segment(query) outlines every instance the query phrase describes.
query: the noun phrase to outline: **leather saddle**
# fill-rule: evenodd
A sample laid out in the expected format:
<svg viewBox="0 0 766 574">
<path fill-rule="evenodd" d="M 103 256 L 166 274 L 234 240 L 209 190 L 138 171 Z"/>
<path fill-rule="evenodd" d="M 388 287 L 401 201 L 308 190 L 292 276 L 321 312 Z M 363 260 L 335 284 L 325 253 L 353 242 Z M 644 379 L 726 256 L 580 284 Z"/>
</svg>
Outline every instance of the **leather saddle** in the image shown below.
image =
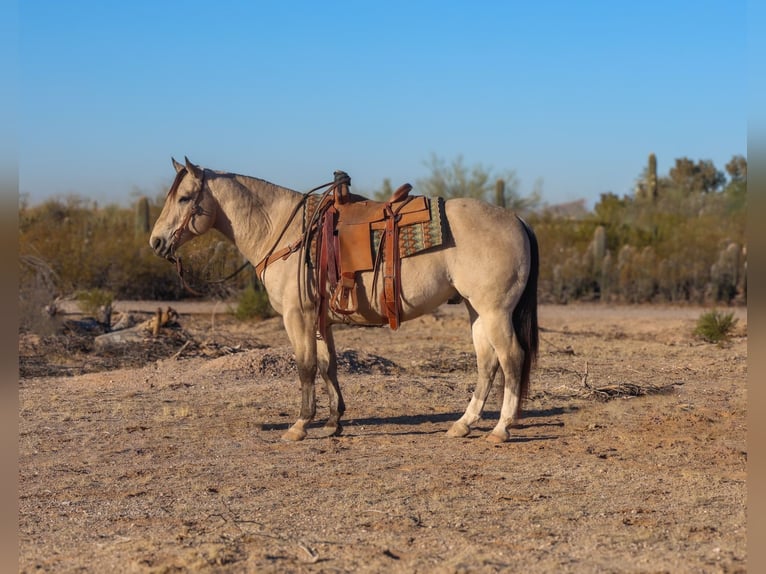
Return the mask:
<svg viewBox="0 0 766 574">
<path fill-rule="evenodd" d="M 383 274 L 383 290 L 379 298 L 385 315 L 382 319 L 394 330 L 399 327 L 401 319 L 401 276 L 400 232 L 402 228 L 412 225 L 427 222 L 431 219 L 429 200 L 423 196 L 410 196 L 411 184 L 405 184 L 398 188 L 389 201 L 384 202 L 374 201 L 349 193 L 350 177 L 344 172 L 335 172 L 335 185 L 332 200 L 327 202 L 318 222 L 317 247 L 317 274 L 320 299 L 319 334 L 324 335 L 324 317 L 328 308 L 336 314 L 351 315 L 358 311 L 357 288 L 357 277 L 359 272 L 374 271 L 373 285 L 377 286 L 379 274 Z"/>
</svg>

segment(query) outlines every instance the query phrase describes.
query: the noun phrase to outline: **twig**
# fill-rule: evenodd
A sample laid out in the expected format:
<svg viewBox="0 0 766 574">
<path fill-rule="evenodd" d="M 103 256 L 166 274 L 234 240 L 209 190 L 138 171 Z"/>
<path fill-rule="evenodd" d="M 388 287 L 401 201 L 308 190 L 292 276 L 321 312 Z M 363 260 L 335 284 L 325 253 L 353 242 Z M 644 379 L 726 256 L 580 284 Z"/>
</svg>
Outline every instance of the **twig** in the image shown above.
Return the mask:
<svg viewBox="0 0 766 574">
<path fill-rule="evenodd" d="M 299 542 L 298 547 L 304 551 L 308 555 L 308 559 L 303 561 L 305 562 L 313 564 L 319 561 L 319 553 L 315 550 Z"/>
<path fill-rule="evenodd" d="M 582 386 L 583 386 L 588 389 L 591 389 L 590 385 L 589 385 L 587 380 L 588 376 L 588 363 L 586 360 L 585 365 L 585 370 L 582 376 L 581 381 Z"/>
<path fill-rule="evenodd" d="M 187 340 L 182 346 L 171 358 L 172 359 L 177 360 L 178 358 L 185 349 L 190 345 L 191 341 L 192 340 Z"/>
</svg>

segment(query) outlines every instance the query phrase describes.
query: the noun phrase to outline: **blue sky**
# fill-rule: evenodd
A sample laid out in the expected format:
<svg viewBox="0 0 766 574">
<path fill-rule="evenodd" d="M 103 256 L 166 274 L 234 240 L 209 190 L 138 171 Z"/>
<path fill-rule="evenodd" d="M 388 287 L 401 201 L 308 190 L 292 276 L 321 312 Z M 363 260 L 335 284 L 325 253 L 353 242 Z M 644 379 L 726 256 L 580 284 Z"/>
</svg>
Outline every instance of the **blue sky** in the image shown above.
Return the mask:
<svg viewBox="0 0 766 574">
<path fill-rule="evenodd" d="M 171 156 L 189 159 L 206 167 L 253 175 L 302 191 L 326 181 L 337 168 L 350 172 L 356 192 L 373 192 L 388 177 L 394 186 L 428 177 L 427 163 L 433 154 L 449 162 L 460 156 L 467 167 L 480 164 L 496 173 L 514 170 L 524 195 L 540 180 L 547 204 L 584 198 L 591 206 L 603 192 L 630 193 L 651 152 L 657 153 L 659 173 L 666 173 L 677 157 L 712 160 L 721 170 L 733 154 L 747 154 L 746 2 L 742 1 L 638 2 L 394 1 L 380 2 L 144 1 L 118 2 L 25 0 L 19 3 L 18 140 L 19 191 L 35 203 L 52 196 L 75 194 L 107 203 L 129 204 L 138 192 L 156 196 L 172 181 Z"/>
</svg>

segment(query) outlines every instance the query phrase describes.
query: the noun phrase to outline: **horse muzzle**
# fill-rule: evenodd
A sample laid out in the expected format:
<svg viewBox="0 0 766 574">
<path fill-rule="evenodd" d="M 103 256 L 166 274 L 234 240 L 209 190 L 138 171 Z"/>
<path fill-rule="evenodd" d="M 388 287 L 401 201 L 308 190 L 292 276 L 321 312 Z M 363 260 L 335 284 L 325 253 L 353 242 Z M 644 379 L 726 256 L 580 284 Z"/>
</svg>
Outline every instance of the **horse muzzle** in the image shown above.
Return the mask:
<svg viewBox="0 0 766 574">
<path fill-rule="evenodd" d="M 172 242 L 169 242 L 165 239 L 159 236 L 154 236 L 150 238 L 150 245 L 155 254 L 174 263 L 176 259 L 174 255 L 174 251 Z"/>
</svg>

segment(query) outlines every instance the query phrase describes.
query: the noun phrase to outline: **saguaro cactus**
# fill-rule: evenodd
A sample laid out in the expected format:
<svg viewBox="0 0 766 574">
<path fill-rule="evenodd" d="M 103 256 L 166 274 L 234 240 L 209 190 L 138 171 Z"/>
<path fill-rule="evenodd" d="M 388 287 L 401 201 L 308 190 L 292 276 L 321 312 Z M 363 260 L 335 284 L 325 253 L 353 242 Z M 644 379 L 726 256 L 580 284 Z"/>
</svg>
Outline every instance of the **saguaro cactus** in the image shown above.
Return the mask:
<svg viewBox="0 0 766 574">
<path fill-rule="evenodd" d="M 593 240 L 594 259 L 598 262 L 602 261 L 606 253 L 606 231 L 604 225 L 598 225 L 594 231 Z"/>
<path fill-rule="evenodd" d="M 740 261 L 742 250 L 740 246 L 735 242 L 729 242 L 720 249 L 717 261 L 711 267 L 710 272 L 711 284 L 709 288 L 711 292 L 710 295 L 714 300 L 719 301 L 731 302 L 736 296 L 740 282 Z"/>
<path fill-rule="evenodd" d="M 597 274 L 601 272 L 603 260 L 606 254 L 606 231 L 604 226 L 600 225 L 594 229 L 593 238 L 586 250 L 585 259 L 585 263 L 592 273 Z"/>
<path fill-rule="evenodd" d="M 649 200 L 654 201 L 657 199 L 658 193 L 657 164 L 655 153 L 650 153 L 648 159 L 647 182 L 646 181 L 647 189 L 647 196 Z"/>
<path fill-rule="evenodd" d="M 138 199 L 136 206 L 136 218 L 135 227 L 136 235 L 139 236 L 149 233 L 150 229 L 150 225 L 149 220 L 150 216 L 149 201 L 146 196 L 143 196 Z"/>
<path fill-rule="evenodd" d="M 585 267 L 589 270 L 590 274 L 589 280 L 599 291 L 603 292 L 603 282 L 605 274 L 605 261 L 608 253 L 606 247 L 606 231 L 604 226 L 598 225 L 594 231 L 593 238 L 588 247 L 585 254 L 584 263 Z"/>
<path fill-rule="evenodd" d="M 495 192 L 495 204 L 499 206 L 504 208 L 506 207 L 505 194 L 505 184 L 504 179 L 500 178 L 496 181 Z"/>
</svg>

